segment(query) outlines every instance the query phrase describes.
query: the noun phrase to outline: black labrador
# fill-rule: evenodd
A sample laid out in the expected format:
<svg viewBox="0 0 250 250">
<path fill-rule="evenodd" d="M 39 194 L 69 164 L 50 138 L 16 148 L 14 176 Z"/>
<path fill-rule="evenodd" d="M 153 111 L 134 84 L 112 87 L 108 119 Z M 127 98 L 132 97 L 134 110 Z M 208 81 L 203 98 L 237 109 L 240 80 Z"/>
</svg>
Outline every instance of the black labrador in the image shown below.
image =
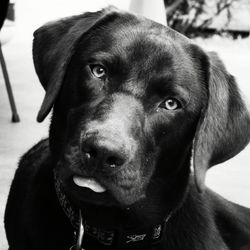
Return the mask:
<svg viewBox="0 0 250 250">
<path fill-rule="evenodd" d="M 250 118 L 234 80 L 215 53 L 207 53 L 187 38 L 173 30 L 145 18 L 109 7 L 98 12 L 87 13 L 46 24 L 35 32 L 33 50 L 35 68 L 46 94 L 37 118 L 40 123 L 54 107 L 48 139 L 42 140 L 22 157 L 10 190 L 5 217 L 5 224 L 10 250 L 129 249 L 202 250 L 250 249 L 250 210 L 226 200 L 207 188 L 204 183 L 207 169 L 231 158 L 240 152 L 250 141 Z"/>
</svg>

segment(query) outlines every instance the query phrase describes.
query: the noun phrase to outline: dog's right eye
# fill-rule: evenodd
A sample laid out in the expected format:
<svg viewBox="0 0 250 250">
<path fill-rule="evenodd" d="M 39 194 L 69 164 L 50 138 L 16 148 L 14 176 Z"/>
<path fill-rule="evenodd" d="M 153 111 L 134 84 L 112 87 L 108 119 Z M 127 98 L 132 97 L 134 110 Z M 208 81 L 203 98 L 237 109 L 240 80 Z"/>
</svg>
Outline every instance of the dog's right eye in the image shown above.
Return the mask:
<svg viewBox="0 0 250 250">
<path fill-rule="evenodd" d="M 96 64 L 94 65 L 89 65 L 91 72 L 95 77 L 100 79 L 104 79 L 106 75 L 106 71 L 104 67 L 101 65 Z"/>
<path fill-rule="evenodd" d="M 180 102 L 177 99 L 173 98 L 169 98 L 166 100 L 162 103 L 161 103 L 159 107 L 163 108 L 167 110 L 176 110 L 181 108 L 182 107 Z"/>
</svg>

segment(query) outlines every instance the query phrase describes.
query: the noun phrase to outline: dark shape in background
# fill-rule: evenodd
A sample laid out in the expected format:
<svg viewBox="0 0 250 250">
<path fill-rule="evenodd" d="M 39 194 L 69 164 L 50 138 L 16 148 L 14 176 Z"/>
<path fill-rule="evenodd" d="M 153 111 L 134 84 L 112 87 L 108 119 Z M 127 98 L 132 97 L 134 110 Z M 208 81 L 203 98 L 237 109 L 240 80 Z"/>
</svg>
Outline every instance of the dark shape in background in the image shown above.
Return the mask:
<svg viewBox="0 0 250 250">
<path fill-rule="evenodd" d="M 0 29 L 2 28 L 4 21 L 7 15 L 9 3 L 9 0 L 2 0 L 0 3 Z"/>
<path fill-rule="evenodd" d="M 2 42 L 0 39 L 0 65 L 2 69 L 4 79 L 8 95 L 12 113 L 12 122 L 19 122 L 20 120 L 19 115 L 18 115 L 16 106 L 12 89 L 10 81 L 6 64 L 4 56 L 2 50 Z M 11 21 L 14 21 L 15 18 L 14 13 L 14 3 L 9 3 L 9 0 L 5 0 L 2 2 L 0 2 L 0 31 L 4 23 L 5 19 L 7 19 Z"/>
</svg>

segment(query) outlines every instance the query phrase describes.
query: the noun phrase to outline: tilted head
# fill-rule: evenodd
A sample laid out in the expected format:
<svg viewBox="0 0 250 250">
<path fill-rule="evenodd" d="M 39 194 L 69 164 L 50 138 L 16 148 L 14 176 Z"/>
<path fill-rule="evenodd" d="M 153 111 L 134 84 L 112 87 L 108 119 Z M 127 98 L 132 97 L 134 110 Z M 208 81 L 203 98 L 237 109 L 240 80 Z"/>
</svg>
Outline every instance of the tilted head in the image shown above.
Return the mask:
<svg viewBox="0 0 250 250">
<path fill-rule="evenodd" d="M 44 100 L 38 116 L 38 121 L 42 121 L 54 105 L 50 136 L 50 143 L 53 159 L 58 165 L 57 170 L 66 190 L 77 201 L 106 206 L 129 206 L 146 203 L 149 210 L 161 206 L 172 206 L 165 201 L 178 202 L 184 194 L 189 182 L 191 153 L 193 154 L 194 174 L 196 184 L 199 191 L 203 191 L 206 170 L 212 166 L 233 157 L 246 146 L 250 138 L 250 120 L 237 88 L 234 78 L 228 73 L 222 63 L 215 54 L 205 52 L 185 37 L 169 28 L 142 17 L 136 16 L 110 7 L 101 11 L 72 17 L 47 24 L 36 31 L 34 35 L 34 61 L 37 74 L 46 92 Z"/>
</svg>

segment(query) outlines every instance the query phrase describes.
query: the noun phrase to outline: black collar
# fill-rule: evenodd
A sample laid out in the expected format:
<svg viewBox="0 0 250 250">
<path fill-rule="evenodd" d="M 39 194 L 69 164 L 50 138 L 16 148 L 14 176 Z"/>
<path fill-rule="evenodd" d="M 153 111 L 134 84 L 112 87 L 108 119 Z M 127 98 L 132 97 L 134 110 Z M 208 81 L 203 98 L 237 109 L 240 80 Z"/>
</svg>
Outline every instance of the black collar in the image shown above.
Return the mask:
<svg viewBox="0 0 250 250">
<path fill-rule="evenodd" d="M 108 228 L 104 226 L 96 225 L 89 223 L 85 217 L 83 212 L 82 225 L 84 228 L 83 246 L 86 245 L 93 249 L 97 249 L 98 245 L 104 249 L 128 249 L 126 248 L 135 249 L 146 249 L 160 243 L 162 240 L 165 229 L 165 226 L 171 216 L 171 212 L 169 215 L 163 222 L 152 227 L 146 228 L 140 228 L 140 227 L 127 230 L 123 228 Z M 79 209 L 78 209 L 70 202 L 65 193 L 63 189 L 61 181 L 57 175 L 55 170 L 54 172 L 55 189 L 60 204 L 64 212 L 69 219 L 74 229 L 75 236 L 77 237 L 78 231 L 80 227 Z"/>
</svg>

